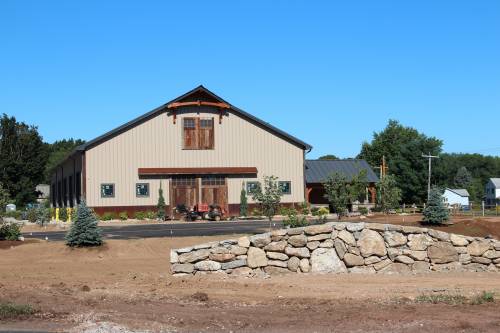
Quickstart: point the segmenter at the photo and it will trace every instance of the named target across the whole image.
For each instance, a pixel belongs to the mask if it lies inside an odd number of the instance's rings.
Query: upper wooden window
[[[183,149],[194,149],[203,150],[214,149],[214,122],[213,118],[183,118]]]

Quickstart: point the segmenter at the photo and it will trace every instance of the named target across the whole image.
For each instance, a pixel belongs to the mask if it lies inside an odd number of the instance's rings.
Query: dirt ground
[[[422,215],[419,214],[415,215],[408,215],[404,216],[400,215],[375,215],[366,219],[372,222],[406,225],[431,228],[441,230],[450,233],[462,234],[463,235],[485,237],[490,236],[500,240],[500,217],[481,217],[459,216],[454,216],[449,220],[453,224],[440,226],[430,226],[422,223]]]
[[[500,273],[436,273],[424,275],[293,275],[268,278],[224,278],[212,276],[175,278],[169,275],[169,250],[202,242],[228,238],[228,236],[202,237],[126,240],[109,240],[102,248],[86,249],[69,249],[61,242],[34,241],[17,246],[0,249],[0,302],[30,303],[39,311],[34,316],[0,322],[0,329],[33,329],[59,331],[71,329],[75,332],[82,332],[87,326],[97,322],[117,323],[132,330],[149,330],[155,332],[430,332],[500,332],[500,301],[480,305],[460,304],[455,305],[418,303],[414,299],[421,295],[448,294],[472,297],[483,291],[492,291],[500,299]]]

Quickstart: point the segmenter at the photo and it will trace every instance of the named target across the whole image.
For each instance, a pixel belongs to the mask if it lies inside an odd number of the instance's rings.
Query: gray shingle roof
[[[500,189],[500,178],[490,178],[491,182],[494,184],[495,188]]]
[[[464,197],[468,197],[470,196],[467,190],[465,189],[452,189],[448,188],[448,190],[455,193],[460,196]]]
[[[368,182],[378,182],[379,180],[377,176],[367,162],[361,159],[349,159],[345,160],[306,160],[306,168],[305,173],[306,179],[306,183],[323,183],[332,173],[337,172],[342,174],[346,177],[348,181],[352,179],[352,177],[358,174],[360,170],[366,170]]]

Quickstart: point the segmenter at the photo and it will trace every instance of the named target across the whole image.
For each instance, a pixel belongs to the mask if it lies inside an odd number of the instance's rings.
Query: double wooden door
[[[170,189],[170,201],[172,210],[179,205],[185,205],[188,209],[199,203],[202,203],[210,205],[214,204],[220,206],[227,211],[228,207],[227,192],[227,185],[225,177],[217,176],[191,176],[187,177],[178,177],[172,178]]]

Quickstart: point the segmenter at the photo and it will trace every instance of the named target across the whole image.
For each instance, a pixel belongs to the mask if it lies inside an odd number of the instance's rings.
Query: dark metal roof
[[[285,132],[258,118],[232,105],[206,88],[202,84],[192,90],[178,97],[147,113],[124,124],[76,148],[77,151],[83,151],[127,130],[138,125],[143,122],[146,121],[167,110],[167,105],[171,103],[179,101],[194,93],[201,92],[205,93],[217,100],[224,102],[230,105],[233,112],[261,126],[279,136],[306,150],[311,150],[312,146]]]
[[[378,182],[379,179],[367,162],[361,159],[347,159],[345,160],[306,160],[306,168],[305,173],[306,179],[306,183],[323,183],[332,174],[336,172],[345,176],[348,181],[349,181],[362,170],[366,170],[367,174],[367,182]]]

